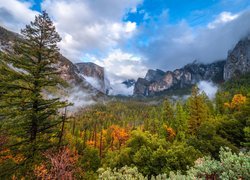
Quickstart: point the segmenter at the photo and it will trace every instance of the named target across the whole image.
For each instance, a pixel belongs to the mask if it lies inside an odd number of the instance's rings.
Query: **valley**
[[[96,58],[103,52],[99,46],[88,51],[76,61],[70,54],[64,55],[65,49],[71,49],[64,43],[70,41],[78,49],[82,37],[79,34],[79,41],[71,41],[73,36],[58,31],[62,27],[54,14],[42,11],[37,14],[33,20],[18,33],[7,28],[0,23],[0,179],[53,179],[146,180],[204,179],[208,180],[227,179],[250,179],[250,33],[244,33],[232,46],[225,57],[211,60],[196,59],[187,60],[171,65],[167,54],[164,62],[167,66],[162,66],[148,56],[145,61],[128,53],[121,53],[120,49],[116,55]],[[111,29],[118,32],[111,37],[109,33],[105,40],[112,44],[125,36],[129,36],[135,25],[129,21],[123,28],[116,24]],[[128,49],[133,48],[140,51],[132,45],[137,40],[146,50],[151,42],[144,37],[125,44],[124,38],[120,43]],[[88,48],[94,44],[92,33],[100,27],[95,23],[95,28],[87,31],[88,36],[92,38],[88,43]],[[227,19],[230,14],[226,14],[226,20],[230,22],[242,17],[247,11]],[[183,43],[190,42],[190,37],[181,40],[173,39],[173,44],[177,42],[181,48]],[[218,20],[206,27],[209,31],[215,32]],[[141,29],[148,28],[145,24],[137,24]],[[153,23],[159,23],[165,17],[162,13],[160,19]],[[145,16],[142,23],[148,23],[149,19]],[[127,15],[135,13],[130,9]],[[226,22],[222,21],[222,27],[226,26]],[[84,6],[88,10],[90,3]],[[116,60],[117,55],[124,56]],[[118,35],[121,30],[124,36]],[[106,22],[102,18],[98,22]],[[103,45],[100,38],[98,44]],[[42,9],[47,5],[43,2]],[[65,2],[66,7],[71,2]],[[153,54],[153,48],[148,51]],[[159,60],[165,57],[159,55]],[[0,1],[0,15],[2,13]],[[193,53],[188,51],[187,56]],[[205,36],[204,29],[201,34]],[[139,14],[145,13],[141,10]],[[189,46],[184,45],[188,50]]]

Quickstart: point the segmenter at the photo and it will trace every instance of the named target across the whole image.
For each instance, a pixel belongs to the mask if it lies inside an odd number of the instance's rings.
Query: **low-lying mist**
[[[60,98],[60,101],[65,101],[71,105],[67,107],[67,111],[71,114],[75,113],[79,110],[85,107],[95,104],[97,102],[92,98],[97,95],[95,93],[91,93],[83,90],[83,88],[77,87],[76,85],[76,87],[64,89],[59,89],[61,90],[56,93],[52,93],[47,91],[45,92],[44,93],[48,99],[56,98]]]
[[[205,92],[206,94],[209,98],[210,99],[214,99],[217,91],[218,89],[217,84],[216,86],[213,82],[207,81],[200,81],[197,85],[201,92]]]

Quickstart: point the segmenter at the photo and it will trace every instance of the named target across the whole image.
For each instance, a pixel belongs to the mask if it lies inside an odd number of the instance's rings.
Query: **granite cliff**
[[[224,69],[224,78],[226,81],[233,77],[238,76],[245,73],[250,71],[250,34],[249,36],[244,38],[237,43],[233,50],[229,51],[226,63]]]
[[[110,83],[108,79],[106,78],[104,68],[91,62],[87,62],[85,63],[79,63],[75,64],[78,70],[80,75],[87,80],[87,82],[91,84],[94,87],[100,91],[106,94],[108,94],[109,89],[110,85]]]
[[[211,81],[215,83],[219,83],[230,79],[237,76],[250,72],[250,35],[246,36],[248,37],[243,38],[237,43],[233,49],[229,51],[226,60],[219,61],[209,64],[203,64],[196,62],[196,61],[183,67],[183,68],[165,72],[159,69],[155,70],[149,70],[144,78],[140,78],[136,81],[134,91],[134,95],[139,96],[145,96],[152,95],[172,89],[180,89],[190,87],[198,82],[203,80],[207,81]]]
[[[218,61],[210,64],[202,64],[195,61],[192,63],[187,65],[182,68],[171,71],[167,71],[165,72],[159,69],[155,70],[150,69],[144,78],[140,78],[136,81],[134,91],[134,95],[139,96],[145,96],[154,95],[158,93],[172,89],[177,89],[186,88],[191,86],[202,80],[211,81],[218,83],[223,81],[223,73],[225,62],[223,59],[222,61]]]

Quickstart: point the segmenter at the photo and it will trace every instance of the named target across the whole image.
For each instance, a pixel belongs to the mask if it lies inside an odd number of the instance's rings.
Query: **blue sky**
[[[33,6],[31,7],[32,9],[37,11],[41,11],[41,4],[43,0],[36,0],[32,1],[29,1],[33,3]]]
[[[123,21],[129,21],[136,22],[138,25],[142,23],[146,23],[148,21],[143,19],[146,12],[149,16],[157,18],[164,10],[168,12],[168,23],[174,24],[179,22],[185,20],[192,26],[201,26],[206,24],[212,20],[215,16],[221,12],[226,11],[236,13],[246,9],[250,7],[250,1],[246,0],[144,0],[143,3],[139,4],[137,8],[137,13],[129,13],[124,15]],[[31,9],[41,12],[41,4],[44,0],[19,0],[22,1],[27,1],[32,3]]]
[[[200,0],[192,0],[194,1],[186,0],[173,0],[175,1],[168,0],[170,1],[162,0],[153,0],[155,1],[149,0],[145,0],[143,4],[138,7],[138,13],[133,14],[129,15],[128,20],[136,21],[138,23],[142,23],[143,21],[143,17],[140,13],[141,10],[143,10],[149,14],[151,16],[158,16],[163,12],[161,11],[167,10],[169,14],[168,22],[173,24],[178,22],[184,19],[188,19],[192,25],[194,20],[195,22],[196,16],[195,12],[205,11],[215,5],[219,1],[207,0],[208,1]],[[203,21],[202,19],[201,23],[204,23],[204,21],[208,21],[208,16],[203,16]]]
[[[207,63],[226,58],[228,50],[232,49],[239,40],[250,33],[250,0],[7,0],[0,0],[0,25],[17,32],[33,19],[42,10],[46,10],[49,14],[62,38],[62,42],[59,45],[62,54],[69,58],[72,62],[91,61],[105,67],[107,73],[112,82],[117,83],[129,78],[136,78],[145,76],[148,69],[161,69],[165,71],[179,68],[192,61],[197,60],[203,63]]]
[[[135,22],[137,26],[140,26],[146,28],[152,28],[152,20],[154,24],[153,28],[160,28],[166,25],[176,25],[182,22],[187,23],[190,27],[195,28],[203,27],[208,25],[212,21],[222,12],[229,12],[233,14],[236,14],[242,11],[249,9],[250,5],[250,0],[186,0],[144,0],[136,6],[136,12],[129,12],[126,10],[121,19],[121,21],[126,22]],[[155,38],[145,34],[141,33],[141,35],[134,37],[134,41],[128,41],[124,43],[122,48],[129,51],[132,51],[136,42],[138,47],[142,47],[145,45],[147,45],[151,38]],[[37,11],[41,11],[41,4],[44,0],[31,0],[33,6],[30,8]],[[92,48],[89,53],[102,56],[103,54],[99,52],[99,48]],[[85,56],[80,59],[86,61],[91,60]],[[163,11],[166,13],[166,17],[162,18]],[[110,8],[112,8],[112,4],[110,4]],[[97,4],[98,6],[98,0],[96,0]]]

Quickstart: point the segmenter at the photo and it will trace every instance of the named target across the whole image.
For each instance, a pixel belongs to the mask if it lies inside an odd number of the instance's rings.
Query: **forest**
[[[221,84],[215,98],[211,99],[194,84],[189,98],[174,99],[169,96],[147,100],[132,98],[123,99],[119,98],[111,99],[81,109],[75,113],[70,113],[68,109],[71,104],[58,98],[48,98],[48,92],[60,93],[60,89],[69,88],[67,83],[61,79],[55,65],[58,59],[59,51],[57,44],[61,39],[47,13],[43,13],[21,31],[23,39],[16,41],[13,52],[1,52],[0,59],[0,179],[158,179],[250,179],[250,74],[237,77]]]

